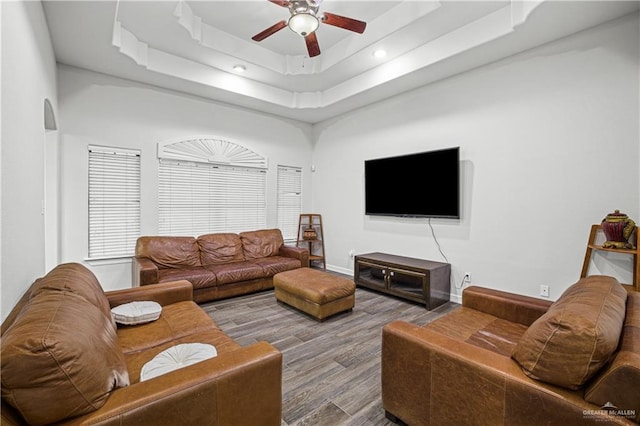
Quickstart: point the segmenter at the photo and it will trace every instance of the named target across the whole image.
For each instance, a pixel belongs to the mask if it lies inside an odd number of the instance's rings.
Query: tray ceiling
[[[289,16],[288,10],[266,0],[204,1],[47,1],[43,2],[56,56],[58,62],[191,94],[297,120],[314,123],[334,117],[345,112],[513,54],[638,10],[638,2],[592,1],[359,1],[323,0],[319,9],[368,22],[364,35],[323,24],[316,32],[322,54],[309,59],[303,38],[286,28],[259,43],[251,40],[252,36]],[[388,55],[377,59],[372,52],[383,48]],[[239,64],[246,70],[240,73],[233,69]]]

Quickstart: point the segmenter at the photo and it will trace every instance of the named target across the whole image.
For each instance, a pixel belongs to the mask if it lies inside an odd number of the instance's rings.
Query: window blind
[[[262,229],[266,227],[266,169],[210,164],[195,162],[160,159],[159,174],[159,230],[161,234],[194,236],[217,232],[240,232],[250,230]]]
[[[291,167],[278,165],[277,184],[277,225],[286,241],[293,241],[297,240],[299,215],[301,213],[302,197],[302,169],[298,167]]]
[[[92,259],[126,257],[134,254],[136,240],[140,234],[140,151],[105,147],[89,146],[89,166],[88,170],[89,182],[89,213],[89,244],[88,257]]]

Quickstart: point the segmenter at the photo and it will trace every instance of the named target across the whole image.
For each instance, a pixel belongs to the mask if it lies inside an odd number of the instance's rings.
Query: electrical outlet
[[[471,281],[471,276],[470,272],[466,272],[464,276],[463,281],[465,283],[470,283]]]
[[[353,259],[355,255],[354,251],[355,250],[351,249],[348,254],[349,254],[349,257]]]
[[[549,297],[549,286],[547,285],[540,285],[540,296],[547,297]]]

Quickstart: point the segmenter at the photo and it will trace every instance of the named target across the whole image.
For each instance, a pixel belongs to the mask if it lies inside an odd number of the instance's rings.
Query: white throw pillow
[[[162,309],[161,305],[156,302],[150,301],[137,301],[117,306],[111,309],[112,315],[117,323],[127,325],[134,325],[153,321],[157,320],[160,316]]]
[[[172,347],[160,353],[142,367],[140,381],[145,381],[170,372],[216,356],[217,352],[216,348],[212,345],[199,343],[190,343],[188,344],[180,344]]]

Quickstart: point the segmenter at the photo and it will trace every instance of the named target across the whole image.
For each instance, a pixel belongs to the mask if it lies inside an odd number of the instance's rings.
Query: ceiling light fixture
[[[238,64],[233,66],[233,70],[239,73],[242,73],[246,71],[246,67]]]
[[[373,52],[373,56],[376,58],[380,59],[385,57],[387,53],[384,49],[377,49]]]
[[[316,31],[319,25],[319,21],[317,17],[313,14],[309,12],[305,11],[306,12],[296,13],[289,18],[288,25],[291,30],[303,37],[305,37],[310,34]]]

